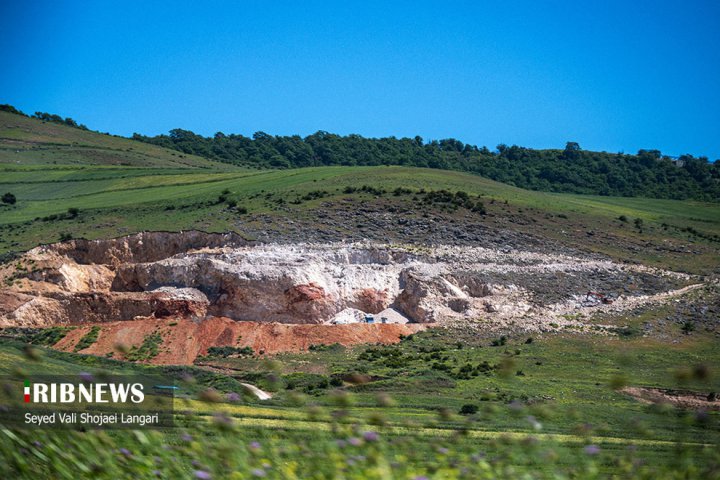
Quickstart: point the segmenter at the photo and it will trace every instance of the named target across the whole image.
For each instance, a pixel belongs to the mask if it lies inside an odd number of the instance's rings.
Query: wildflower
[[[360,438],[352,437],[348,439],[348,443],[353,446],[360,446],[362,443],[363,442],[359,439]]]
[[[588,455],[596,455],[600,452],[600,448],[596,445],[588,445],[584,448],[584,452]]]
[[[42,443],[38,441],[34,441],[33,444],[36,448],[40,448],[42,447]]]
[[[130,451],[128,449],[124,448],[120,448],[118,452],[127,457],[129,457],[132,455]]]
[[[374,442],[379,440],[379,434],[376,432],[372,431],[368,431],[363,433],[363,439],[369,442]]]
[[[429,480],[429,477],[422,475],[412,478],[414,479],[412,480]]]
[[[471,455],[471,460],[475,462],[479,462],[485,458],[485,454],[483,453],[476,453]]]
[[[226,397],[229,402],[237,402],[241,400],[241,396],[237,393],[236,392],[232,392],[226,395],[228,396]]]
[[[91,373],[87,372],[80,372],[79,375],[80,379],[84,382],[92,382],[94,379],[93,375]]]
[[[341,439],[337,439],[336,441],[336,445],[340,448],[344,448],[347,444],[347,442]]]
[[[184,433],[181,437],[183,441],[189,442],[193,440],[193,438],[190,434],[186,433]]]
[[[437,450],[440,453],[444,455],[448,454],[450,450],[444,447],[438,447]]]
[[[264,477],[266,476],[266,472],[263,470],[258,468],[251,470],[251,474],[256,477]]]
[[[194,473],[195,478],[202,480],[209,480],[212,478],[209,472],[208,472],[201,470],[195,470]]]
[[[259,442],[255,441],[254,441],[250,443],[248,447],[251,450],[256,451],[261,449],[261,445]]]
[[[528,415],[527,420],[531,425],[534,430],[538,431],[542,429],[542,424],[533,416],[529,416]]]

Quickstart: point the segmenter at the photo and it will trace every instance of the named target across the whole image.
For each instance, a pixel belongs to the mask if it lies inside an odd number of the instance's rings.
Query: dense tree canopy
[[[675,160],[664,156],[657,150],[641,150],[635,155],[582,150],[578,142],[568,142],[563,150],[538,150],[516,146],[498,145],[495,152],[453,139],[425,141],[421,138],[367,138],[357,135],[341,136],[321,131],[303,138],[299,136],[274,136],[259,131],[250,138],[240,135],[217,133],[212,137],[204,137],[187,130],[175,129],[168,134],[151,137],[135,134],[133,139],[225,162],[262,168],[292,168],[313,166],[344,165],[350,166],[401,165],[455,170],[471,172],[502,182],[534,190],[620,196],[637,196],[657,198],[720,200],[720,160],[710,164],[706,158],[684,155]]]

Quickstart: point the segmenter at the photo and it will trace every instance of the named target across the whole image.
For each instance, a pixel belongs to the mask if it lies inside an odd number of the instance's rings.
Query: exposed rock
[[[238,321],[305,324],[350,323],[363,322],[365,314],[374,314],[378,324],[384,315],[389,323],[431,323],[454,325],[463,322],[490,329],[494,325],[510,325],[530,331],[583,326],[583,321],[573,318],[596,312],[622,311],[649,302],[663,301],[686,291],[681,288],[697,280],[687,275],[599,259],[517,250],[505,246],[502,250],[447,245],[415,247],[372,244],[282,244],[250,245],[235,234],[169,233],[142,234],[106,241],[77,241],[41,247],[26,253],[16,264],[0,266],[0,278],[6,286],[0,292],[0,325],[47,325],[67,323],[130,321],[140,318],[184,318],[202,324],[216,316]],[[613,304],[586,305],[581,301],[591,289],[614,299]]]

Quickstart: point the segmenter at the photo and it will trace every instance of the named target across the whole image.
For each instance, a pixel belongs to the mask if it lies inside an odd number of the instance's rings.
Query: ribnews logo
[[[25,403],[71,403],[75,402],[114,403],[124,403],[131,402],[137,404],[144,402],[144,385],[140,383],[127,384],[119,383],[81,383],[77,385],[72,383],[37,383],[31,384],[30,380],[25,379],[23,397]]]
[[[98,378],[85,373],[77,376],[35,376],[21,380],[10,377],[0,377],[0,425],[28,428],[66,428],[82,430],[100,428],[164,428],[173,426],[173,411],[174,395],[180,391],[171,379],[154,376],[118,376],[102,375]]]

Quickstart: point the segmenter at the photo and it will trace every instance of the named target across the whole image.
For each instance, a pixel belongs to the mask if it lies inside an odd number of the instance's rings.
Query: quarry
[[[101,326],[97,340],[80,352],[109,355],[119,344],[138,345],[150,332],[162,335],[161,351],[153,360],[159,363],[189,363],[213,346],[248,346],[258,353],[301,351],[320,344],[390,343],[429,326],[447,326],[479,331],[548,332],[555,330],[608,332],[615,328],[593,321],[596,313],[618,313],[643,305],[664,301],[700,286],[700,279],[690,275],[598,258],[522,250],[452,245],[396,245],[373,243],[260,243],[247,241],[237,234],[216,234],[190,231],[177,233],[147,232],[109,240],[76,240],[41,246],[0,267],[0,326],[42,328],[60,325],[75,327],[54,348],[72,350],[93,325]]]

